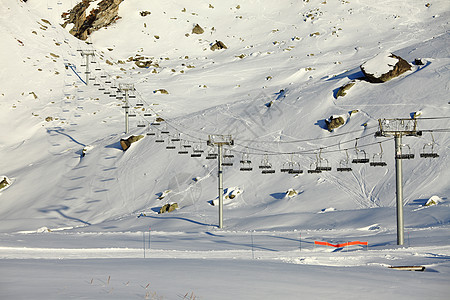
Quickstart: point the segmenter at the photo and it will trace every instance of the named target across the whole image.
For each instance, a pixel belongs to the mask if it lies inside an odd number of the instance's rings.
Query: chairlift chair
[[[215,152],[214,148],[211,147],[207,154],[206,159],[210,160],[211,159],[217,159],[218,155],[219,154]]]
[[[369,158],[367,158],[367,155],[365,151],[363,150],[358,149],[357,145],[358,143],[358,139],[357,137],[355,144],[356,159],[355,157],[352,161],[352,163],[358,164],[363,163],[369,163]],[[361,153],[362,155],[359,154]]]
[[[317,168],[317,163],[312,163],[311,162],[310,167],[307,171],[307,173],[311,174],[318,173],[322,173],[322,171]]]
[[[373,167],[380,166],[387,166],[387,163],[382,159],[383,155],[383,151],[382,147],[381,142],[379,142],[380,148],[380,152],[374,154],[371,163],[370,161],[370,166],[375,166]],[[379,159],[377,160],[375,159],[378,155]]]
[[[204,153],[204,150],[202,148],[200,143],[196,144],[195,144],[193,148],[193,152],[191,153],[191,157],[201,157],[202,153]]]
[[[146,127],[145,122],[141,121],[139,121],[137,125],[138,128],[145,128]]]
[[[233,166],[233,163],[232,158],[227,157],[223,156],[222,166]]]
[[[171,137],[171,141],[174,142],[179,142],[180,140],[180,135],[181,134],[177,133]]]
[[[136,114],[132,113],[127,115],[130,117],[136,117]]]
[[[225,149],[223,156],[225,158],[234,158],[234,155],[232,154],[230,149]]]
[[[167,125],[162,131],[161,129],[161,133],[164,134],[170,134],[169,129],[168,131]]]
[[[251,160],[249,160],[248,155],[247,156],[242,158],[240,161],[241,167],[240,166],[240,171],[252,171],[253,169],[251,164]]]
[[[351,169],[349,162],[349,157],[347,149],[345,149],[346,155],[346,159],[340,161],[340,164],[338,168],[337,169],[338,172],[348,172],[352,171],[352,167]]]
[[[187,149],[185,148],[180,147],[179,152],[178,150],[178,154],[185,155],[187,155],[189,153]]]
[[[150,113],[144,113],[144,115],[143,113],[144,117],[149,117],[153,115]]]
[[[280,172],[287,173],[288,173],[293,170],[293,162],[291,161],[287,161],[289,162],[284,162],[280,170]]]
[[[303,174],[303,170],[301,168],[300,163],[296,162],[298,163],[293,163],[293,164],[292,168],[288,171],[288,174]]]
[[[403,151],[401,151],[401,154],[396,154],[395,158],[398,159],[414,159],[415,155],[411,152],[411,149],[409,145],[407,144],[402,144],[401,146],[400,144],[400,149],[404,149],[402,148],[407,147],[408,149],[408,153],[403,153]]]
[[[249,154],[247,153],[243,153],[240,161],[241,167],[240,166],[240,171],[252,171],[253,169],[252,167],[252,163],[249,157]]]
[[[186,140],[183,140],[181,144],[182,147],[185,148],[192,148],[192,146],[190,142]]]
[[[168,145],[167,143],[166,149],[171,150],[177,149],[176,148],[176,147],[173,143],[169,137],[168,141]]]
[[[268,155],[264,155],[263,160],[262,158],[261,162],[259,166],[259,169],[262,169],[262,174],[271,174],[275,173],[275,169],[272,168],[272,164],[269,162]]]
[[[322,150],[321,148],[320,151],[318,155],[317,156],[317,160],[316,169],[322,171],[331,171],[331,166],[329,165],[329,161],[325,158],[321,158]],[[322,162],[326,162],[326,164],[324,165],[322,165]]]
[[[156,136],[155,142],[158,143],[164,143],[165,141],[163,137],[162,137],[160,133],[159,132]]]
[[[150,129],[150,127],[148,127],[148,129],[146,133],[147,136],[154,136],[157,134],[155,132]]]
[[[428,143],[424,145],[421,154],[420,152],[420,157],[423,158],[437,158],[439,157],[438,153],[434,152],[434,148],[435,142],[434,138],[431,132],[430,133],[432,137],[432,142]],[[430,148],[429,149],[429,150],[426,149]]]

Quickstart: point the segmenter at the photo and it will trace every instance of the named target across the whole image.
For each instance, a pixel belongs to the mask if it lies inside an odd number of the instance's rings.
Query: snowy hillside
[[[86,42],[76,39],[63,27],[61,15],[80,1],[3,0],[0,4],[1,67],[0,102],[0,182],[5,175],[11,183],[0,190],[0,258],[58,258],[44,249],[130,248],[130,254],[110,253],[112,258],[139,257],[143,237],[150,226],[157,237],[171,236],[169,244],[155,243],[154,258],[197,260],[209,257],[201,251],[225,251],[216,267],[232,258],[248,259],[249,233],[278,236],[280,241],[261,241],[259,258],[275,263],[273,279],[289,264],[332,265],[334,252],[314,253],[313,240],[330,240],[335,243],[352,240],[368,240],[372,257],[365,261],[357,247],[351,255],[362,268],[378,268],[368,291],[384,276],[378,267],[388,264],[382,251],[393,251],[403,263],[415,251],[425,257],[428,250],[442,257],[434,284],[437,300],[446,292],[441,281],[448,278],[450,204],[449,137],[450,120],[449,101],[449,28],[450,4],[446,1],[369,1],[365,0],[289,1],[149,1],[125,0],[120,4],[118,21],[93,33]],[[394,138],[374,136],[379,129],[378,118],[412,118],[416,116],[421,136],[403,136],[403,153],[415,154],[414,159],[403,160],[403,187],[405,226],[416,249],[396,251],[396,199]],[[224,166],[224,231],[218,228],[217,179],[217,160],[205,157],[218,149],[206,145],[210,135],[231,135],[235,145],[223,148],[231,167]],[[360,65],[372,59],[371,68],[383,72],[384,61],[374,59],[388,53],[399,55],[411,65],[411,70],[389,81],[375,84],[362,79]],[[125,135],[124,96],[117,88],[132,83],[136,91],[130,91],[130,133]],[[299,231],[309,236],[307,259],[297,258]],[[119,139],[142,134],[144,138],[123,152]],[[90,62],[89,85],[85,85],[85,62],[82,51],[95,53]],[[343,117],[344,125],[330,132],[325,122],[331,118]],[[296,299],[294,269],[284,299]],[[351,163],[354,158],[386,162],[386,167]],[[65,258],[102,258],[102,254],[75,252]],[[177,202],[179,209],[167,214],[158,214],[162,205]],[[213,287],[196,294],[201,299],[215,298]],[[339,88],[353,81],[354,85],[341,97],[337,97]],[[261,166],[271,166],[276,173],[262,175]],[[330,172],[308,173],[318,167],[332,167]],[[221,235],[222,242],[208,244],[212,235]],[[303,174],[280,172],[289,165]],[[438,158],[421,158],[420,153],[438,153]],[[18,251],[20,247],[37,248],[33,254]],[[220,40],[227,49],[210,50]],[[277,249],[281,254],[268,255],[263,249]],[[190,157],[194,150],[203,150],[202,157]],[[438,205],[424,206],[433,195]],[[281,239],[296,241],[294,246],[281,243]],[[338,167],[352,168],[350,172],[337,172]],[[164,250],[181,251],[166,257]],[[197,23],[204,33],[192,32]],[[126,264],[119,259],[115,264],[125,268]],[[240,171],[242,167],[252,167],[252,171]],[[46,264],[36,261],[37,270]],[[232,277],[234,265],[226,278]],[[100,1],[92,1],[93,9]]]

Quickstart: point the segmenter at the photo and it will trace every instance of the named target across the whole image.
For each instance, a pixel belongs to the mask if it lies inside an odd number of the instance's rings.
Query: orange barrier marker
[[[327,242],[315,241],[315,245],[321,245],[334,247],[338,248],[353,245],[363,245],[368,246],[368,242],[354,241],[338,244],[332,244]]]

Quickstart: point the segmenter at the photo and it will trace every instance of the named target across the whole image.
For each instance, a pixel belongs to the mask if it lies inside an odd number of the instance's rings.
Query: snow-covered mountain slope
[[[209,134],[231,134],[235,142],[229,153],[234,155],[234,167],[225,167],[224,184],[227,194],[235,191],[236,197],[225,199],[225,227],[234,230],[289,230],[297,228],[359,228],[376,223],[391,229],[395,223],[395,172],[393,139],[374,137],[380,118],[408,118],[420,110],[419,130],[425,130],[422,137],[404,137],[404,151],[412,150],[417,158],[403,162],[404,174],[405,226],[410,227],[435,226],[449,223],[449,172],[448,168],[449,126],[449,3],[437,0],[429,5],[423,1],[262,1],[158,2],[127,0],[120,5],[120,18],[116,23],[93,34],[87,43],[76,39],[60,26],[62,14],[78,1],[28,1],[6,0],[0,3],[1,64],[0,109],[2,128],[0,135],[0,173],[12,179],[12,185],[0,193],[0,231],[35,230],[44,226],[53,229],[91,225],[92,230],[135,228],[141,227],[141,214],[165,229],[178,231],[217,224],[217,207],[209,204],[217,198],[217,161],[176,154],[185,144],[211,151],[206,144]],[[359,65],[385,51],[395,53],[411,63],[420,58],[424,65],[412,65],[412,70],[393,80],[379,85],[358,80],[345,97],[335,97],[338,87],[362,76]],[[155,137],[147,136],[123,153],[118,142],[124,135],[124,111],[113,87],[124,83],[134,83],[136,98],[130,98],[132,112],[138,116],[130,120],[130,134],[145,134],[149,129],[164,137],[165,143],[155,143]],[[351,173],[336,172],[336,168],[356,156],[356,147],[371,158],[382,151],[386,167],[353,164]],[[90,85],[84,85],[84,60],[79,50],[95,50]],[[345,125],[331,132],[326,130],[324,121],[333,115],[345,117]],[[434,137],[438,159],[419,158],[420,152]],[[303,168],[304,174],[297,176],[281,173],[279,169],[290,161]],[[176,201],[180,208],[166,217],[157,215],[160,206]],[[318,162],[332,166],[333,170],[319,174],[306,174]],[[266,158],[276,171],[273,175],[261,174],[258,166]],[[434,194],[444,200],[435,207],[419,209]],[[241,172],[239,160],[249,157],[252,162],[253,172]],[[181,138],[176,150],[165,150],[169,141],[179,134]],[[228,49],[212,51],[210,46],[220,40]],[[294,198],[284,197],[290,187],[299,193]],[[197,23],[205,30],[202,34],[191,33]],[[139,57],[149,68],[139,68],[135,62]],[[150,125],[157,117],[165,119],[159,126]],[[165,191],[170,191],[162,200],[157,198]],[[170,135],[160,134],[167,129]]]

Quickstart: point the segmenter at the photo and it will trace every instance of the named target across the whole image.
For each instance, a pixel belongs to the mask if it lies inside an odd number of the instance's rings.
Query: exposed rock
[[[294,197],[298,195],[298,192],[294,189],[290,188],[286,193],[286,196],[284,197],[290,198]]]
[[[6,188],[11,185],[11,182],[8,177],[4,176],[3,177],[3,178],[0,182],[0,191]]]
[[[345,124],[345,121],[343,117],[341,116],[331,116],[329,120],[325,120],[327,127],[330,132],[339,127]]]
[[[354,81],[352,81],[344,85],[340,88],[336,94],[336,98],[345,96],[347,91],[357,83]]]
[[[192,34],[203,34],[204,32],[203,28],[200,25],[196,24],[192,30]]]
[[[430,198],[429,199],[424,206],[429,206],[436,205],[441,202],[443,202],[441,198],[438,196],[435,195]]]
[[[143,18],[144,17],[151,14],[151,12],[149,11],[141,11],[140,14]]]
[[[167,90],[163,89],[156,89],[158,90],[154,90],[153,93],[158,93],[158,92],[162,94],[169,94]]]
[[[66,21],[61,26],[66,27],[69,23],[74,25],[70,32],[74,36],[82,40],[86,40],[91,33],[101,28],[106,27],[120,18],[118,15],[119,5],[124,0],[103,0],[99,2],[96,8],[89,12],[85,12],[90,7],[91,0],[83,0],[68,12],[62,14],[62,18]]]
[[[130,136],[130,137],[126,139],[122,139],[120,140],[120,144],[123,150],[124,151],[125,151],[129,148],[131,144],[138,141],[143,138],[144,138],[144,135],[140,135],[136,136]]]
[[[227,46],[221,41],[217,41],[216,39],[216,41],[210,48],[212,51],[224,49],[227,49]]]
[[[390,80],[402,74],[407,71],[411,70],[411,65],[406,61],[400,57],[395,55],[391,53],[381,53],[374,58],[364,63],[360,67],[366,78],[369,82],[376,83],[382,83]]]
[[[419,58],[417,58],[414,60],[414,64],[417,65],[424,65],[425,64],[423,60]]]
[[[166,213],[166,212],[169,213],[177,209],[178,209],[178,205],[177,203],[174,203],[170,204],[166,204],[160,208],[159,214]]]

